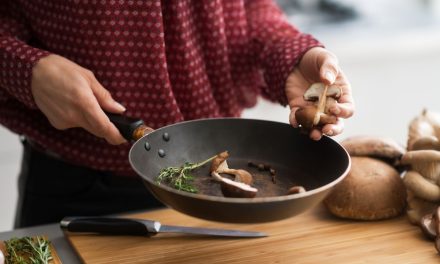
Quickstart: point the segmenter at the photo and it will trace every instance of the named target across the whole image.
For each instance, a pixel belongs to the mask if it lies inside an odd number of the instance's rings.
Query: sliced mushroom
[[[303,95],[305,101],[309,101],[316,102],[312,105],[306,106],[301,108],[296,111],[295,116],[299,124],[303,127],[309,130],[315,126],[320,126],[331,123],[333,124],[337,122],[337,118],[329,113],[329,109],[336,101],[342,94],[341,88],[333,85],[331,86],[324,85],[323,83],[313,83],[309,88]]]
[[[225,166],[227,167],[226,159],[229,157],[229,153],[226,151],[219,153],[214,159],[211,164],[211,166],[210,171],[211,175],[215,180],[220,181],[222,180],[222,178],[219,174],[218,170],[223,170]]]
[[[256,188],[252,187],[249,185],[244,183],[231,180],[226,178],[222,178],[221,185],[221,190],[223,194],[225,197],[246,198],[252,198],[256,196],[258,190]]]

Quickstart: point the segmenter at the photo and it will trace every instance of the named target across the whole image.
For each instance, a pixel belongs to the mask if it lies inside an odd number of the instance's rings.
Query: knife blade
[[[72,232],[98,233],[102,234],[117,235],[151,236],[153,236],[159,233],[180,233],[215,236],[236,237],[251,238],[266,237],[267,234],[260,232],[233,230],[225,229],[203,228],[182,226],[164,225],[157,221],[142,219],[125,218],[103,217],[65,217],[60,222],[60,227],[65,230]]]

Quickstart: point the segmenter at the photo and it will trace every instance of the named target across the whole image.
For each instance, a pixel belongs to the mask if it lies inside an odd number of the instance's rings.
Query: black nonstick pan
[[[346,151],[334,140],[325,136],[319,141],[313,141],[288,124],[269,121],[237,118],[203,119],[178,123],[155,130],[145,129],[141,121],[124,118],[120,116],[108,115],[125,137],[136,140],[129,153],[129,159],[133,168],[142,179],[149,191],[164,204],[187,215],[214,221],[240,223],[258,223],[284,219],[299,214],[321,202],[334,186],[346,176],[350,167],[350,158]],[[200,162],[225,150],[229,151],[228,165],[232,168],[248,170],[254,177],[253,186],[259,189],[255,198],[229,198],[222,195],[219,183],[213,180],[209,173],[210,163],[194,171],[195,179],[193,183],[199,191],[195,194],[177,190],[164,184],[156,184],[156,178],[162,168],[173,166],[179,166],[187,162]],[[256,167],[249,166],[249,162],[268,165],[276,171],[274,178],[266,171],[259,171]],[[287,195],[289,188],[296,185],[303,186],[307,191],[303,193]],[[143,136],[144,132],[149,133]]]

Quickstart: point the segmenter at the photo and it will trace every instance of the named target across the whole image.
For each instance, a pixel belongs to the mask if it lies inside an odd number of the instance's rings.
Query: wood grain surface
[[[389,220],[374,222],[363,222],[342,220],[329,215],[324,207],[320,206],[301,215],[285,220],[270,223],[246,225],[240,224],[228,224],[205,221],[187,216],[170,209],[159,210],[129,216],[133,217],[157,220],[163,224],[236,229],[265,232],[270,236],[263,238],[248,239],[244,238],[228,238],[175,234],[159,234],[153,237],[105,236],[86,234],[66,234],[69,240],[81,258],[86,263],[249,263],[383,263],[440,263],[440,257],[434,247],[434,243],[424,238],[417,226],[410,225],[405,216]]]

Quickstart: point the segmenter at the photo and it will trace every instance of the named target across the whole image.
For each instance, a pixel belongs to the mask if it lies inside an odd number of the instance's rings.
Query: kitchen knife
[[[249,238],[266,237],[266,233],[259,232],[232,230],[223,229],[203,228],[179,226],[161,225],[161,222],[142,219],[121,218],[103,217],[66,217],[61,220],[60,225],[61,228],[70,232],[77,232],[96,233],[114,235],[152,236],[158,233],[182,233],[204,235],[234,237],[245,237]]]

